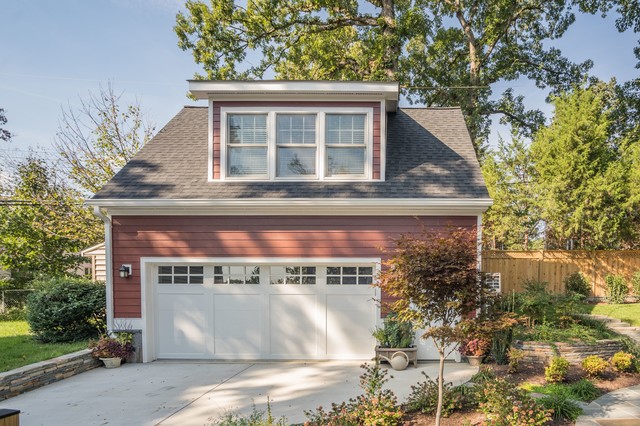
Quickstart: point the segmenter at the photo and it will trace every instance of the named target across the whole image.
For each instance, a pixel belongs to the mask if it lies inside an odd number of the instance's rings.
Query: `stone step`
[[[607,323],[607,327],[612,328],[630,328],[631,326],[631,324],[624,322],[618,322],[614,323]]]

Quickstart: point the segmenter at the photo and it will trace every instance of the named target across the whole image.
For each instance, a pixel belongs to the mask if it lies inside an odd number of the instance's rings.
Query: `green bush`
[[[615,354],[610,360],[611,365],[615,371],[620,372],[632,372],[635,368],[635,359],[634,355],[623,351],[620,351]]]
[[[32,331],[38,339],[44,342],[68,342],[98,337],[104,324],[105,312],[105,288],[103,284],[75,278],[53,278],[34,283],[36,290],[27,298],[27,320]]]
[[[508,373],[513,374],[518,373],[519,362],[525,357],[525,352],[521,350],[517,349],[511,346],[508,351]]]
[[[555,357],[550,361],[549,366],[545,367],[545,379],[547,383],[556,383],[564,381],[570,364],[569,361],[564,358],[560,357]]]
[[[411,392],[405,404],[409,412],[419,411],[425,414],[435,414],[437,409],[438,393],[438,387],[437,383],[430,379],[425,372],[421,372],[425,377],[425,381],[417,384],[411,387]],[[443,397],[442,416],[447,417],[456,410],[462,409],[463,405],[463,392],[456,391],[452,388],[451,383],[445,383],[443,387]]]
[[[245,415],[233,412],[228,413],[216,419],[211,423],[206,426],[288,426],[288,421],[284,416],[276,420],[272,415],[270,401],[267,397],[267,408],[266,419],[265,416],[265,412],[257,410],[255,406],[254,406],[251,414]]]
[[[478,372],[471,377],[470,381],[475,384],[483,384],[489,381],[495,380],[496,376],[494,372],[487,368],[480,368]]]
[[[304,424],[310,426],[339,425],[378,425],[395,426],[399,423],[404,414],[401,408],[397,404],[397,398],[391,390],[381,388],[388,380],[387,371],[382,369],[377,365],[371,366],[365,363],[361,366],[365,371],[360,377],[360,385],[365,393],[340,404],[333,403],[331,410],[325,411],[322,406],[313,411],[304,411],[309,420]]]
[[[632,296],[634,297],[635,301],[640,301],[640,271],[636,271],[632,277],[631,282],[631,286]]]
[[[0,321],[22,321],[26,320],[26,316],[27,316],[25,308],[15,307],[7,309],[5,313],[0,314]]]
[[[539,402],[548,410],[552,411],[553,420],[562,421],[566,420],[575,421],[582,412],[582,408],[576,403],[564,395],[551,395],[539,399]]]
[[[540,405],[523,390],[503,379],[493,379],[484,383],[478,397],[480,410],[487,415],[490,424],[498,426],[523,425],[532,425],[539,426],[546,425],[551,418],[551,412]]]
[[[625,302],[626,297],[628,293],[628,287],[624,277],[620,276],[613,275],[609,275],[605,277],[606,289],[606,296],[608,303],[616,304],[620,304]]]
[[[585,358],[582,362],[582,367],[589,377],[601,377],[608,367],[608,363],[601,357],[596,355],[592,355]]]
[[[565,289],[567,293],[576,293],[582,295],[586,297],[590,295],[591,289],[589,283],[585,277],[579,272],[575,272],[564,279]]]

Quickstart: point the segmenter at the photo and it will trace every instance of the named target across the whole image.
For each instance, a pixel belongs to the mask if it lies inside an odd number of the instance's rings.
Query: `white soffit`
[[[399,97],[399,82],[329,81],[285,81],[279,80],[257,81],[224,81],[202,80],[188,80],[190,94],[197,99],[211,99],[215,101],[242,100],[264,101],[293,100],[328,101],[334,100],[371,101],[377,101],[386,100],[386,111],[396,111]]]
[[[153,199],[142,200],[122,199],[110,199],[86,200],[86,204],[105,208],[113,215],[124,214],[177,215],[191,214],[196,215],[350,215],[370,215],[383,216],[406,215],[457,215],[482,214],[492,203],[492,199],[441,199],[271,199],[179,200]]]

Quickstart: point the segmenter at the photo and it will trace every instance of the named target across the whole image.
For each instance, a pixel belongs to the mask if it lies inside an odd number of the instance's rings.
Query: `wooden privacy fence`
[[[563,280],[569,275],[575,272],[581,272],[587,279],[592,287],[593,295],[597,297],[605,297],[605,277],[610,274],[623,276],[629,284],[633,274],[640,270],[640,250],[618,251],[562,251],[558,250],[544,251],[485,251],[482,255],[482,271],[487,272],[500,273],[501,283],[501,289],[503,293],[523,291],[523,281],[528,280],[545,281],[549,283],[549,289],[554,292],[564,292]]]

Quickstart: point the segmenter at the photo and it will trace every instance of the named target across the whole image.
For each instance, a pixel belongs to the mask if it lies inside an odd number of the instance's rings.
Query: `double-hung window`
[[[317,151],[316,146],[316,114],[276,114],[276,177],[316,176]]]
[[[248,176],[263,177],[268,177],[267,160],[267,114],[228,114],[228,172],[230,176],[244,177]]]
[[[226,123],[226,136],[222,138],[224,146],[222,153],[226,178],[236,179],[280,180],[317,179],[370,179],[372,164],[372,112],[366,108],[343,109],[333,108],[315,110],[311,108],[303,108],[292,110],[280,107],[269,110],[254,112],[243,111],[238,108],[231,108],[222,115]]]

